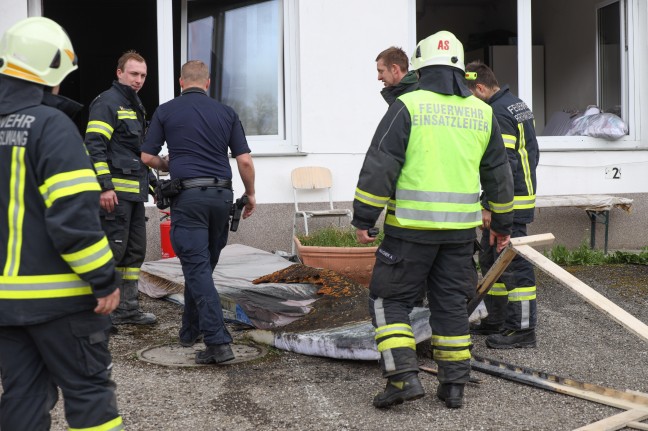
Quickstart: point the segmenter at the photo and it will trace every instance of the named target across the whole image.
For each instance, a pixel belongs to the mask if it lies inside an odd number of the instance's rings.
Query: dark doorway
[[[110,87],[115,78],[117,59],[126,51],[135,50],[146,59],[148,68],[147,80],[139,95],[148,112],[149,120],[159,102],[158,79],[157,67],[158,59],[156,10],[156,0],[43,0],[43,16],[50,18],[59,23],[68,33],[79,59],[79,69],[68,76],[61,86],[60,94],[82,103],[85,108],[74,119],[83,137],[88,118],[88,106],[97,95]]]

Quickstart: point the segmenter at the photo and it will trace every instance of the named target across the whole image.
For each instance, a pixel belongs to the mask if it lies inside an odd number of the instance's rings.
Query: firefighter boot
[[[423,397],[425,393],[416,372],[406,372],[389,377],[384,392],[374,396],[373,405],[378,408],[386,408],[395,405],[401,404],[405,401],[411,401]]]
[[[235,356],[229,344],[219,344],[217,345],[208,345],[204,351],[200,351],[196,353],[195,360],[196,364],[215,364],[232,360]]]
[[[144,313],[139,307],[137,281],[133,280],[124,280],[120,289],[120,302],[116,310],[111,315],[112,324],[115,325],[127,324],[146,325],[150,325],[156,323],[157,320],[155,315],[151,313]]]
[[[494,324],[490,324],[482,320],[482,322],[478,324],[470,324],[470,333],[474,335],[487,335],[498,334],[501,330],[501,326]]]
[[[527,348],[536,348],[536,338],[535,329],[514,330],[506,329],[497,334],[487,336],[485,343],[489,348],[498,349]]]
[[[464,384],[450,383],[440,383],[437,389],[437,396],[440,400],[444,401],[447,408],[460,408],[463,404]]]

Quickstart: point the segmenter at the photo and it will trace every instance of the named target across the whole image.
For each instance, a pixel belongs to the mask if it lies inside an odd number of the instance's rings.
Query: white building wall
[[[5,30],[15,23],[15,22],[28,16],[27,4],[27,0],[0,0],[0,35],[4,33]]]
[[[301,105],[300,125],[301,135],[300,150],[306,156],[264,157],[253,154],[257,175],[257,198],[259,203],[284,203],[293,201],[290,173],[295,166],[322,165],[332,169],[334,180],[334,201],[352,201],[360,168],[374,132],[388,106],[380,94],[382,83],[377,78],[375,58],[383,50],[392,45],[400,46],[410,55],[415,46],[415,8],[413,0],[302,0],[298,2],[299,28],[299,54],[298,63],[300,86],[298,91]],[[236,179],[234,191],[243,190],[240,180]]]

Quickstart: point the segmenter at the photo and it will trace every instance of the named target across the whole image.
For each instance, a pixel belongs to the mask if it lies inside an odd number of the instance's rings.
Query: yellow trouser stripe
[[[528,301],[536,299],[536,286],[529,287],[521,287],[511,290],[508,295],[508,300],[512,302],[518,301]]]
[[[118,267],[117,266],[116,270],[122,273],[122,279],[127,280],[138,280],[140,272],[140,268]]]
[[[466,347],[471,345],[471,340],[470,335],[452,336],[445,336],[433,335],[431,340],[433,346],[454,347]]]
[[[17,275],[19,269],[23,238],[23,226],[25,210],[24,194],[26,170],[25,161],[25,147],[14,146],[11,155],[12,160],[9,187],[8,210],[7,209],[8,230],[7,255],[5,264],[2,275],[9,276]]]
[[[464,349],[457,351],[452,351],[433,349],[433,360],[450,361],[462,361],[471,359],[471,354],[469,349]]]
[[[504,283],[499,282],[495,282],[497,283],[494,283],[490,290],[488,291],[488,295],[497,296],[507,296],[508,292]]]
[[[123,422],[121,417],[118,417],[101,425],[85,428],[69,428],[69,431],[119,431],[124,430]]]
[[[377,344],[378,352],[382,352],[389,349],[400,348],[408,348],[416,350],[416,342],[414,338],[408,337],[391,337]]]

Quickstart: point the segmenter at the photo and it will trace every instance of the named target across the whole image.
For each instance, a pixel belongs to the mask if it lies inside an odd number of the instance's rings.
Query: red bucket
[[[160,225],[161,253],[162,251],[161,256],[163,259],[168,258],[175,257],[176,255],[173,249],[172,244],[170,239],[170,235],[171,221],[169,212],[162,212],[166,215],[161,218]]]

